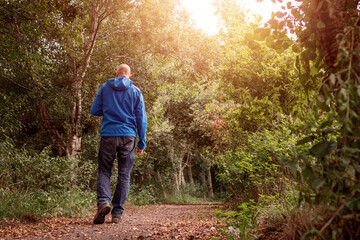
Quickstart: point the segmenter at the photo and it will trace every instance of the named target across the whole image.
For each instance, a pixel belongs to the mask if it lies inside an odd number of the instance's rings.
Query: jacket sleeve
[[[99,90],[92,105],[90,110],[93,115],[98,116],[103,116],[103,109],[102,111],[103,103],[103,96],[102,98],[103,90],[103,85],[102,85]]]
[[[139,95],[138,99],[136,103],[135,110],[136,124],[137,130],[139,137],[138,145],[137,145],[139,149],[145,149],[146,143],[146,139],[147,121],[147,117],[145,109],[145,106],[142,94],[139,90]]]

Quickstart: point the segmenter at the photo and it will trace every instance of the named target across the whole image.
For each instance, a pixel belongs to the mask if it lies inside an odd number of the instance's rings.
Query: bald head
[[[116,72],[116,77],[123,76],[127,77],[128,78],[132,77],[131,76],[131,71],[130,67],[126,64],[120,64],[118,67],[117,71]]]

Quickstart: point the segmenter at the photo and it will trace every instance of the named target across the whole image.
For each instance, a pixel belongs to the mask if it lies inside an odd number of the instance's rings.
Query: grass
[[[94,193],[81,191],[80,189],[74,188],[66,191],[48,191],[38,190],[31,192],[18,191],[18,190],[13,191],[0,189],[0,220],[11,219],[35,220],[41,218],[52,216],[58,216],[75,217],[88,215],[90,211],[93,207],[93,203],[95,199]]]
[[[188,194],[181,194],[177,195],[173,195],[161,200],[161,203],[170,204],[192,204],[208,202],[215,202],[215,200],[214,199],[206,198],[200,198],[192,196]]]

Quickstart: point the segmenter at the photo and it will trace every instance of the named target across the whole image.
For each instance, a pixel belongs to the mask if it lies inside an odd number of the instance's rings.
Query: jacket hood
[[[123,91],[127,89],[132,86],[133,82],[133,81],[128,78],[124,77],[125,76],[120,76],[120,77],[108,79],[107,82],[108,85],[113,89],[117,91]]]

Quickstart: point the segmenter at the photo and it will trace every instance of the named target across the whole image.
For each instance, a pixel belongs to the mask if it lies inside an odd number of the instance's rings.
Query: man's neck
[[[116,78],[121,76],[124,77],[125,77],[130,79],[130,76],[128,75],[116,75]]]

